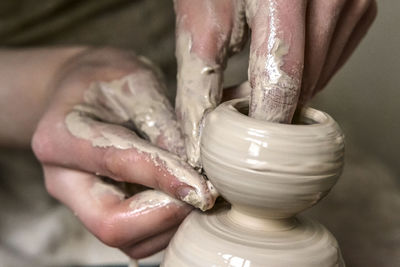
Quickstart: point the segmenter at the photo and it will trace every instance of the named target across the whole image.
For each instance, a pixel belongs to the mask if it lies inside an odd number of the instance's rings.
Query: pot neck
[[[235,205],[233,205],[227,215],[230,220],[234,223],[248,229],[251,229],[259,231],[284,231],[289,230],[295,227],[298,223],[296,217],[284,218],[275,218],[267,217],[265,213],[256,211],[249,212],[248,208],[243,209]]]

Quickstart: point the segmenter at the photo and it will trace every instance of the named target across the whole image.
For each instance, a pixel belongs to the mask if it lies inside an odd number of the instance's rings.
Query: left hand
[[[133,258],[140,258],[153,254],[166,246],[180,223],[192,209],[187,203],[204,210],[212,207],[216,197],[215,192],[207,181],[185,161],[184,145],[174,111],[164,94],[166,88],[159,70],[148,61],[129,52],[113,49],[94,49],[90,48],[74,56],[60,70],[49,85],[54,93],[44,114],[40,120],[32,141],[33,150],[43,167],[46,187],[49,193],[70,208],[78,217],[90,232],[107,245],[118,248]],[[132,187],[141,189],[146,187],[155,189],[141,192],[132,192]]]

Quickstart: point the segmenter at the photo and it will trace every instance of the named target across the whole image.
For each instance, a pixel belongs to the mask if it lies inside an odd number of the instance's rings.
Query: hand
[[[184,203],[185,202],[204,210],[212,207],[215,199],[215,193],[203,177],[185,162],[185,151],[179,128],[172,107],[162,92],[165,88],[160,74],[149,61],[122,51],[107,49],[97,49],[80,53],[68,62],[57,75],[52,84],[55,93],[45,114],[40,121],[32,141],[33,150],[43,166],[46,186],[49,193],[72,209],[87,228],[105,244],[119,248],[133,258],[140,258],[151,254],[164,248],[180,223],[193,207]],[[155,190],[146,190],[133,195],[128,193],[127,186],[134,184],[142,185]],[[129,129],[135,129],[137,133]]]
[[[178,62],[178,89],[176,103],[177,115],[182,124],[189,161],[193,166],[201,167],[199,146],[202,117],[205,112],[216,107],[221,100],[223,73],[228,57],[241,49],[246,40],[248,31],[246,21],[252,30],[248,76],[251,85],[250,108],[249,115],[258,119],[286,123],[290,123],[298,102],[304,104],[325,86],[332,76],[345,62],[359,43],[376,16],[377,9],[375,0],[301,0],[295,1],[273,0],[223,0],[217,1],[175,0],[175,10],[177,15],[176,54]]]

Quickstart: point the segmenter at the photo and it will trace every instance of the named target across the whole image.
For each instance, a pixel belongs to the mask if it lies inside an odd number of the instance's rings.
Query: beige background
[[[347,135],[348,139],[357,144],[367,151],[373,154],[395,171],[400,184],[400,161],[399,157],[400,143],[400,16],[400,1],[394,0],[378,1],[379,15],[368,34],[345,67],[336,75],[325,91],[316,99],[316,103],[335,117],[341,124]]]

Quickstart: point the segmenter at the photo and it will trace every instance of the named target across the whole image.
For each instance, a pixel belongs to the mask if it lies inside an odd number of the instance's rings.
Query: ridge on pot
[[[201,144],[201,154],[203,166],[206,174],[221,195],[231,203],[234,212],[262,218],[277,219],[289,218],[315,204],[326,195],[336,182],[342,171],[344,152],[344,136],[338,125],[328,114],[308,107],[301,110],[298,124],[282,124],[256,120],[245,115],[248,109],[249,98],[242,98],[225,102],[207,115],[202,133]]]

